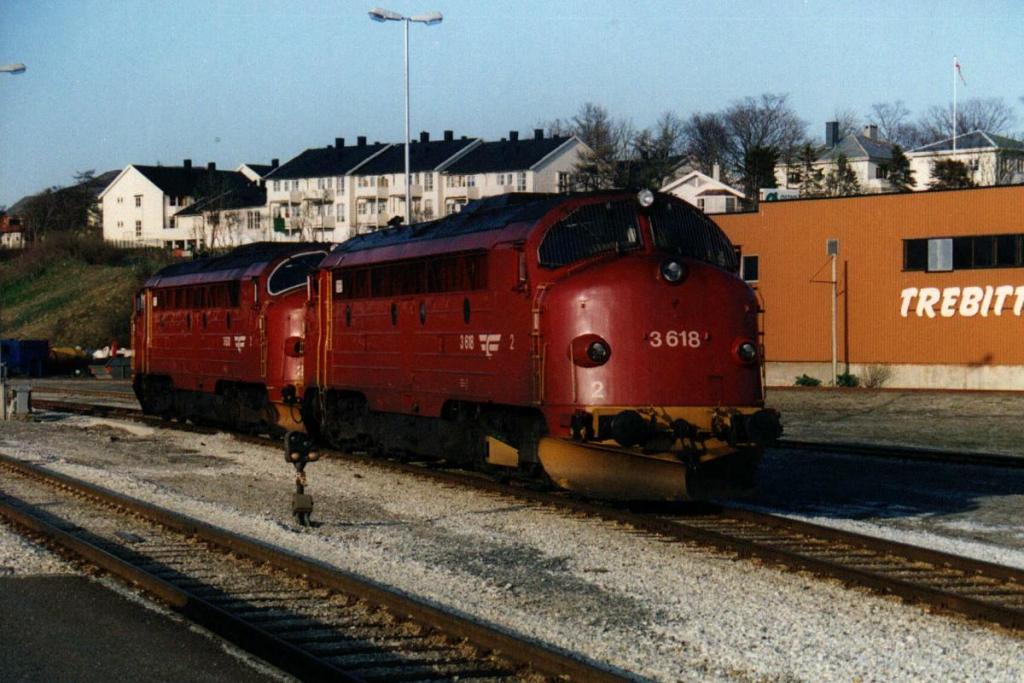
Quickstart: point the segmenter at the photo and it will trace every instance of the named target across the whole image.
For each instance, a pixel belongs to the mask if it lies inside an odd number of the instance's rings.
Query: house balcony
[[[374,187],[356,187],[355,197],[360,198],[379,198],[384,199],[389,196],[389,185],[378,185]]]
[[[405,197],[405,191],[403,186],[397,185],[391,187],[390,195],[396,197]],[[418,184],[412,184],[410,187],[412,197],[417,198],[422,196],[423,192],[423,186]]]

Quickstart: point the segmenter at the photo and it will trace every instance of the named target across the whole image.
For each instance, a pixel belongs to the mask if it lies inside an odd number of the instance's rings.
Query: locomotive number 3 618
[[[692,331],[682,330],[678,331],[674,330],[663,332],[655,330],[648,333],[647,338],[649,345],[653,348],[658,348],[664,346],[672,348],[679,347],[687,347],[696,348],[701,346],[702,342],[702,337],[706,338],[707,335],[702,335],[699,331],[691,330]]]

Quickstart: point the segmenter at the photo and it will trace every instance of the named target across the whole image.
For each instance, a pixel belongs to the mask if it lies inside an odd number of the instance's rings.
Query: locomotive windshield
[[[296,255],[281,263],[269,277],[267,286],[269,295],[276,295],[301,285],[305,284],[308,274],[317,267],[327,254],[323,251],[315,251]]]
[[[572,212],[549,230],[539,248],[539,262],[542,267],[556,268],[604,253],[620,253],[642,247],[637,219],[635,201],[619,201],[584,205]]]
[[[650,208],[649,215],[655,246],[658,249],[713,264],[735,272],[738,266],[734,248],[724,233],[717,225],[694,210],[678,204],[660,201]]]

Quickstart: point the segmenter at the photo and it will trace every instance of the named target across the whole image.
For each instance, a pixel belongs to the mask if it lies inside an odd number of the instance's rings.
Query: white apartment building
[[[441,174],[443,181],[443,215],[454,213],[470,201],[483,197],[520,192],[564,193],[573,189],[572,172],[582,153],[590,148],[575,136],[545,138],[542,129],[535,129],[532,138],[520,139],[517,130],[510,131],[508,137],[496,142],[483,142],[474,146],[458,158],[446,164]]]
[[[190,160],[186,159],[181,167],[129,165],[99,194],[103,212],[103,240],[128,244],[193,249],[203,245],[203,235],[194,233],[194,224],[178,225],[175,215],[200,198],[221,195],[232,190],[242,189],[252,184],[246,175],[233,171],[218,171],[212,162],[205,167],[193,167]]]
[[[355,211],[355,232],[363,232],[385,226],[391,221],[404,219],[406,190],[405,179],[404,144],[395,144],[357,168],[351,173],[352,201]],[[431,140],[428,132],[421,132],[418,140],[409,144],[410,195],[412,202],[411,218],[414,222],[428,220],[444,215],[445,187],[442,171],[484,143],[480,139],[464,137],[456,139],[451,130],[445,130],[441,140]]]
[[[982,131],[975,131],[957,136],[955,152],[952,137],[916,148],[907,153],[914,176],[914,190],[927,190],[932,180],[935,162],[949,160],[960,161],[966,165],[975,184],[985,186],[1019,183],[1024,182],[1024,142]]]
[[[357,169],[393,146],[376,142],[368,144],[364,136],[359,136],[355,146],[346,146],[344,138],[336,138],[333,146],[308,149],[271,172],[265,178],[268,222],[265,239],[275,241],[342,241],[355,234],[356,226],[355,190],[353,179],[349,176]]]

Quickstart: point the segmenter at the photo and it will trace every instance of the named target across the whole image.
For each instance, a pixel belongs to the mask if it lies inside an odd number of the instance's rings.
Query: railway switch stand
[[[292,498],[292,512],[299,524],[303,526],[310,526],[310,518],[313,508],[313,498],[304,492],[307,483],[305,469],[306,463],[318,461],[320,455],[312,439],[306,433],[290,431],[284,437],[285,460],[294,466],[296,473],[295,485],[296,490]]]

